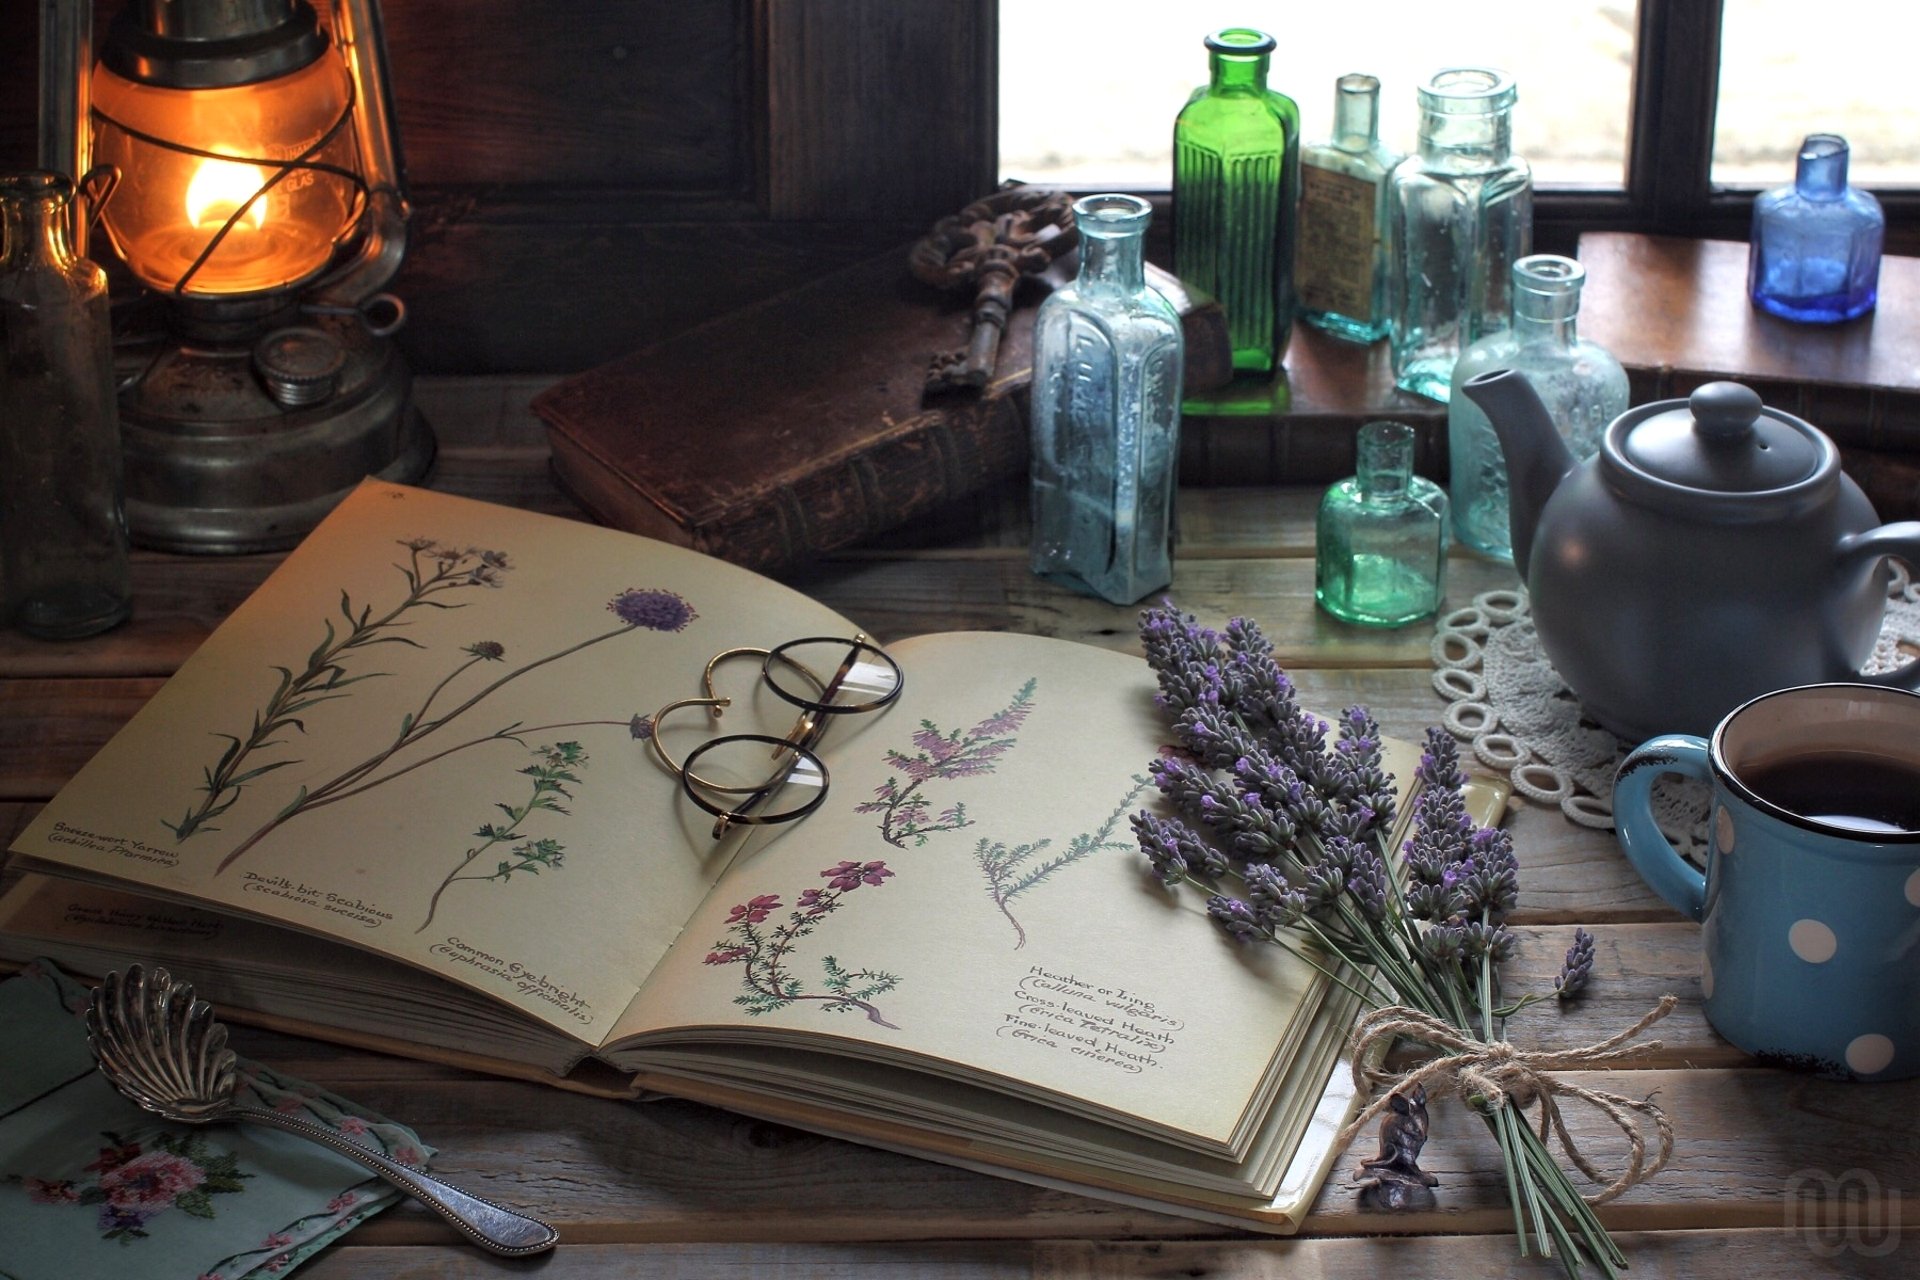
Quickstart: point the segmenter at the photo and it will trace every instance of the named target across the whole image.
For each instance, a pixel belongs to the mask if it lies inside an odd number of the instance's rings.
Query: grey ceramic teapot
[[[1858,673],[1874,646],[1886,604],[1883,559],[1892,556],[1920,569],[1920,521],[1881,525],[1865,494],[1842,471],[1833,441],[1804,420],[1763,405],[1757,393],[1735,382],[1707,383],[1685,400],[1658,401],[1627,411],[1608,426],[1598,456],[1576,463],[1526,378],[1511,370],[1495,370],[1465,381],[1463,392],[1485,411],[1500,439],[1509,474],[1512,545],[1543,651],[1594,719],[1632,743],[1667,732],[1706,735],[1729,710],[1764,692],[1801,684],[1854,679],[1920,689],[1920,660],[1873,678]]]

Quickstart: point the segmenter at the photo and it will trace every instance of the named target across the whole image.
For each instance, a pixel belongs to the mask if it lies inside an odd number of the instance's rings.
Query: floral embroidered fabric
[[[1571,822],[1602,829],[1612,828],[1611,791],[1615,766],[1632,746],[1587,719],[1579,703],[1540,650],[1523,590],[1490,591],[1440,618],[1432,643],[1434,687],[1449,703],[1442,721],[1482,764],[1507,776],[1518,793],[1541,804],[1557,805]],[[1878,672],[1895,668],[1920,649],[1920,588],[1896,565],[1879,639],[1865,671]],[[1706,784],[1669,776],[1654,785],[1655,815],[1664,833],[1688,857],[1705,859]]]
[[[226,1280],[281,1275],[401,1196],[359,1165],[293,1135],[254,1126],[185,1127],[162,1121],[120,1097],[95,1069],[81,1020],[87,990],[48,965],[37,963],[0,986],[0,1259],[0,1276],[10,1280],[121,1280],[132,1275]],[[243,1059],[239,1069],[243,1101],[328,1126],[403,1163],[424,1166],[431,1153],[412,1131],[342,1099]]]

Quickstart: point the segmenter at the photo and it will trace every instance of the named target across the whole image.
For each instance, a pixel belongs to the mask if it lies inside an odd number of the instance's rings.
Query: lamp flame
[[[185,209],[189,222],[197,228],[218,229],[265,184],[268,175],[260,167],[242,162],[208,158],[200,163],[186,191]],[[267,198],[263,195],[246,208],[236,227],[262,228],[267,218]]]

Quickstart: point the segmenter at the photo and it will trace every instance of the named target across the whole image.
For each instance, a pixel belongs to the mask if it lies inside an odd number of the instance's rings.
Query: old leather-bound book
[[[1028,450],[1027,404],[1033,315],[1045,286],[1024,281],[989,385],[977,391],[922,396],[929,358],[967,345],[971,298],[944,294],[912,278],[903,246],[563,381],[540,394],[533,407],[548,426],[555,474],[577,502],[605,524],[684,545],[764,571],[864,540],[1025,470]],[[1230,374],[1224,319],[1218,304],[1152,268],[1149,275],[1186,316],[1189,385],[1218,387]]]

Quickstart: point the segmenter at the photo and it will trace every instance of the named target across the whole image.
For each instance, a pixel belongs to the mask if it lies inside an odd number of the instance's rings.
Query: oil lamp
[[[84,3],[63,5],[65,30],[43,27],[43,39],[64,40],[68,53],[43,50],[42,165],[75,173],[110,172],[118,178],[98,212],[97,230],[159,305],[160,324],[120,324],[121,404],[128,520],[136,542],[166,550],[245,552],[290,546],[365,476],[417,480],[432,462],[434,439],[410,400],[410,374],[390,340],[406,314],[398,299],[380,291],[401,264],[408,210],[386,79],[377,0],[332,0],[326,24],[307,0],[128,0],[94,53]]]

